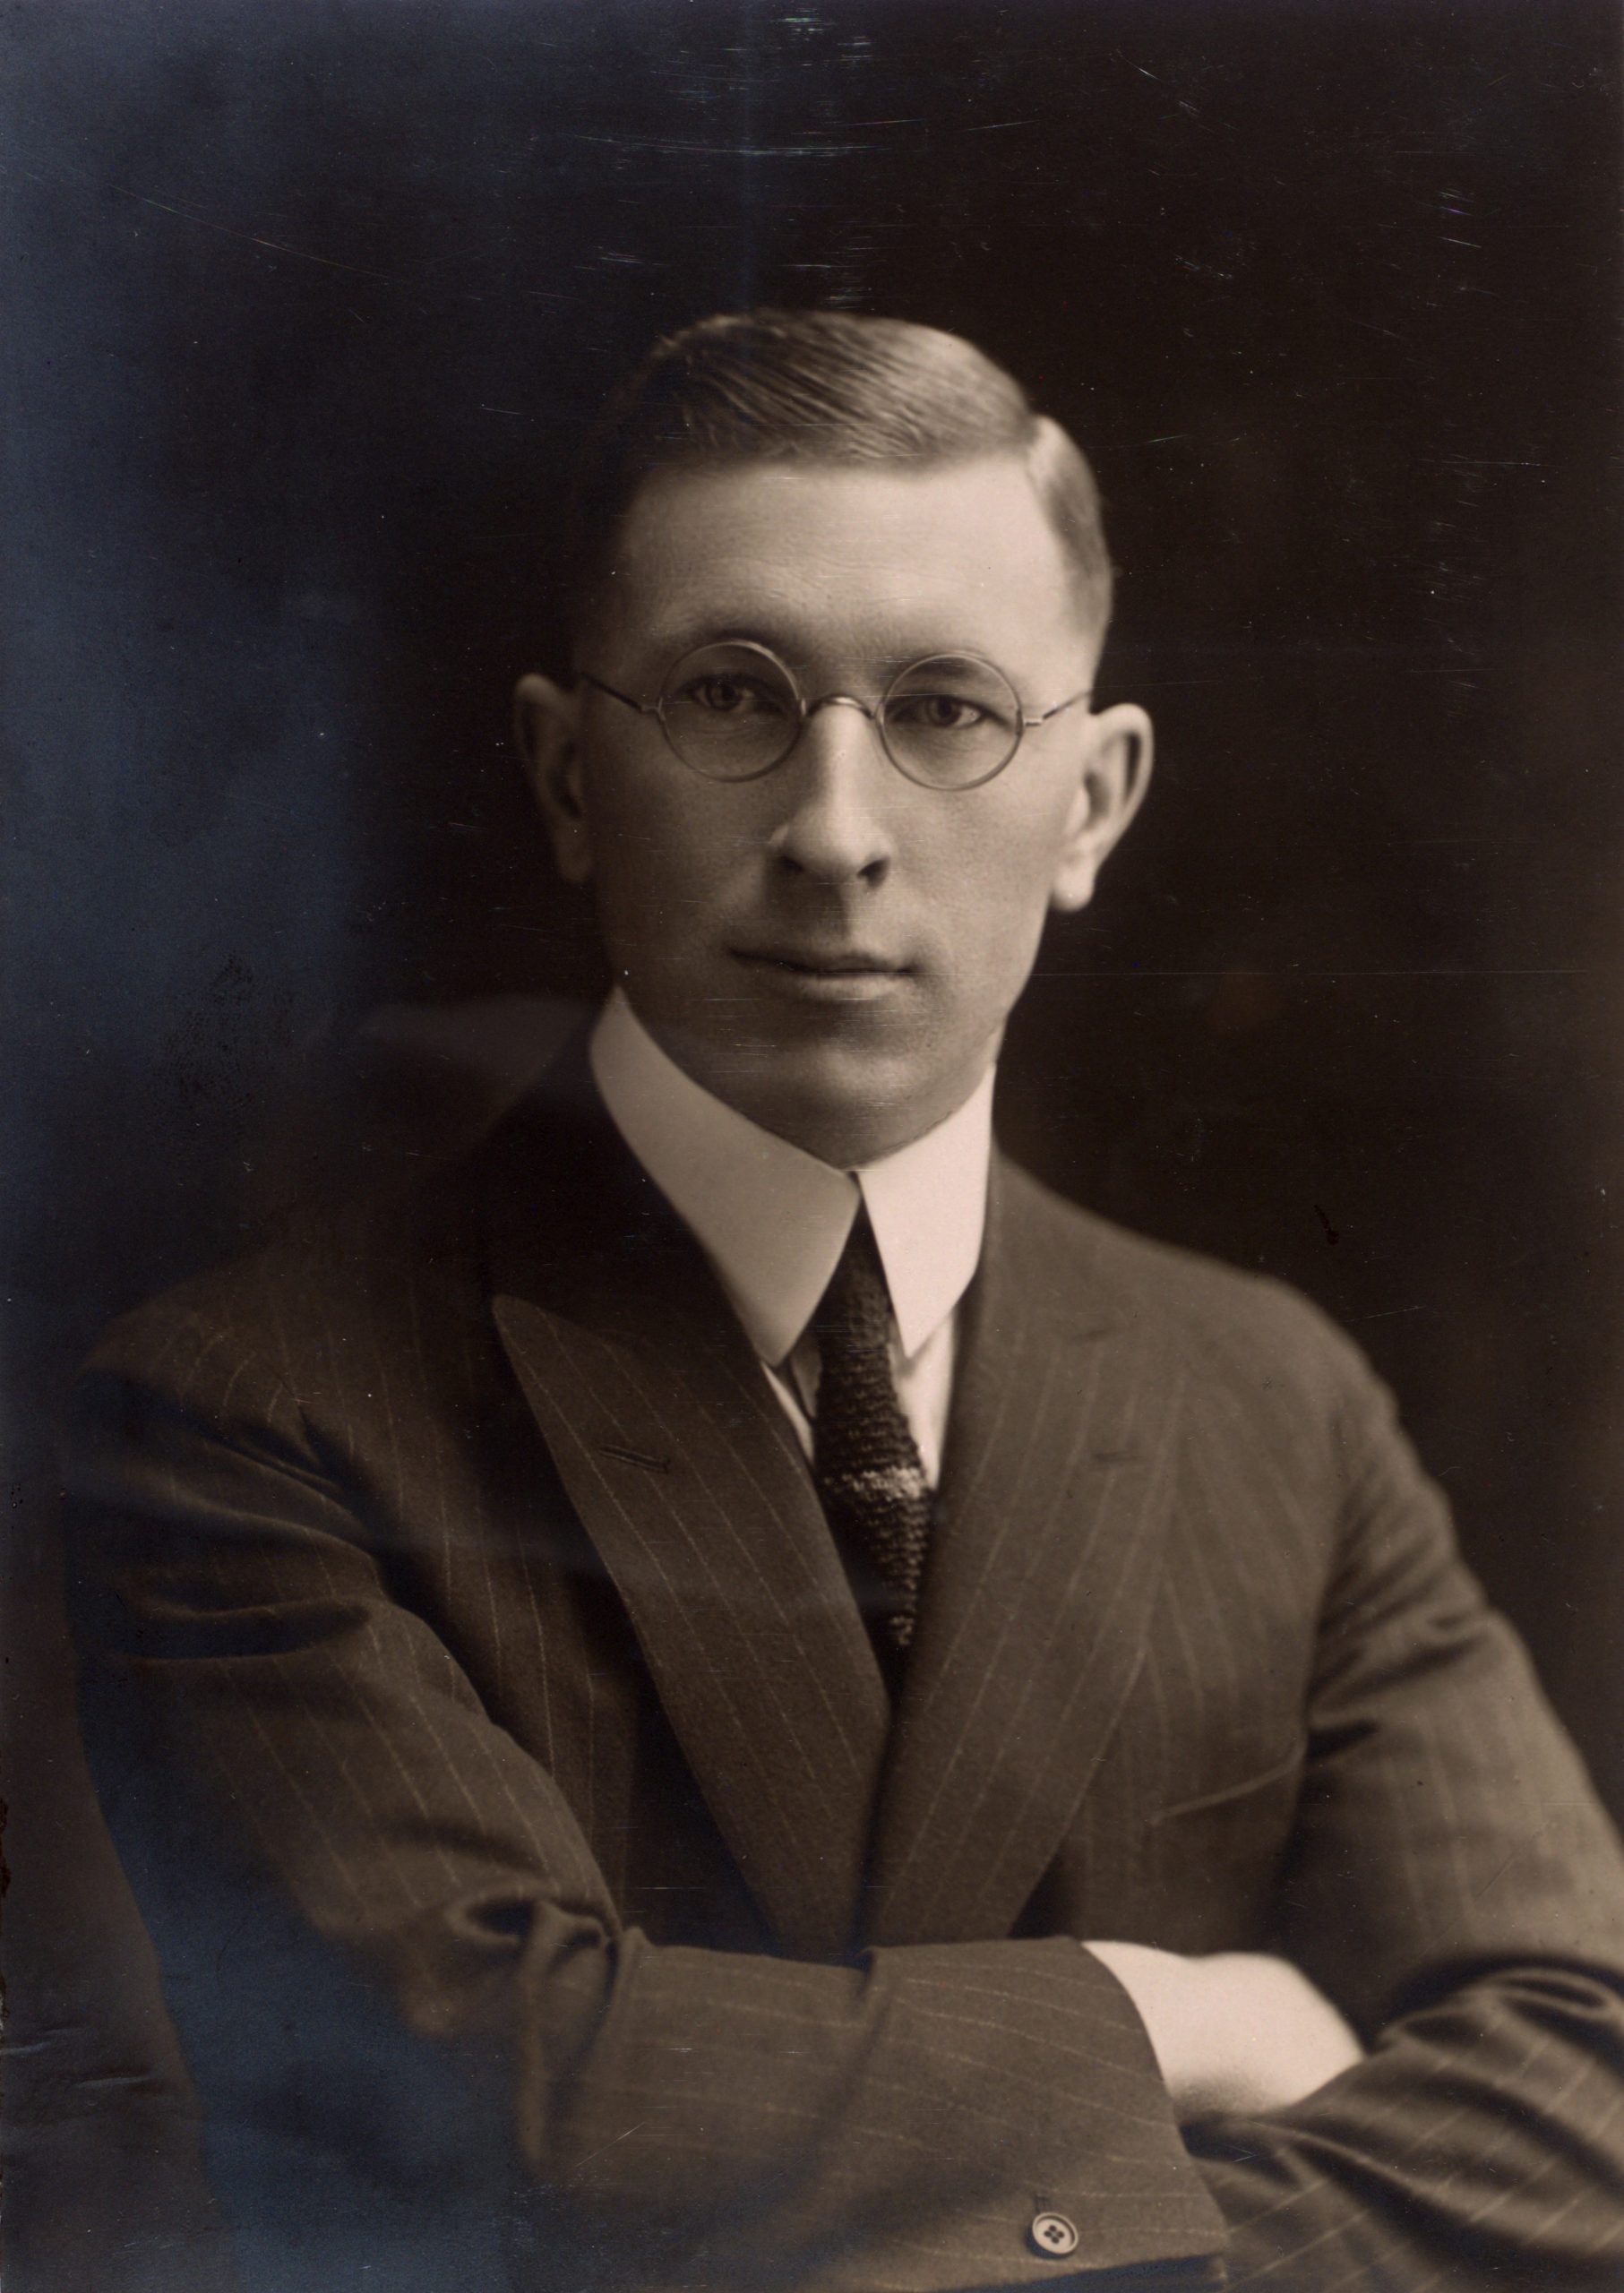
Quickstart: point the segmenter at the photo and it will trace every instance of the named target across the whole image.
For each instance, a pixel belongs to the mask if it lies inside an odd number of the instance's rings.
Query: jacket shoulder
[[[1359,1348],[1317,1304],[1285,1282],[1130,1230],[1061,1196],[1017,1165],[1005,1161],[1000,1165],[1006,1218],[1028,1275],[1064,1310],[1097,1307],[1151,1341],[1182,1353],[1205,1378],[1273,1392],[1285,1387],[1298,1400],[1322,1408],[1342,1401],[1351,1387],[1369,1390],[1378,1382]]]
[[[629,1200],[628,1155],[565,1069],[561,1082],[551,1074],[480,1138],[411,1184],[292,1209],[252,1248],[167,1290],[110,1324],[86,1364],[86,1372],[206,1392],[228,1381],[279,1382],[303,1403],[366,1392],[381,1372],[409,1357],[415,1372],[460,1390],[496,1344],[490,1312],[494,1259],[513,1260],[515,1235],[543,1267],[648,1218],[645,1199]]]
[[[305,1395],[360,1365],[411,1330],[463,1318],[476,1296],[481,1237],[473,1206],[439,1181],[412,1197],[313,1206],[288,1213],[251,1247],[167,1289],[116,1318],[103,1332],[84,1366],[83,1379],[107,1375],[163,1388],[205,1392],[215,1385],[265,1379]]]

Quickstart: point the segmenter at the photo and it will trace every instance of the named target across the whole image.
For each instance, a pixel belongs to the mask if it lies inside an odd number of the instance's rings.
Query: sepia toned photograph
[[[21,0],[2,17],[7,196],[2,1214],[5,1318],[3,2250],[10,2293],[1624,2293],[1624,777],[1620,773],[1620,21],[1600,0]]]

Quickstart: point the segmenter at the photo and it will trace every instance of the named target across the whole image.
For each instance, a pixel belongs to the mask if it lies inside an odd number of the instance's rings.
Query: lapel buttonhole
[[[611,1442],[601,1442],[597,1445],[603,1453],[652,1473],[667,1473],[672,1471],[673,1460],[667,1456],[657,1456]]]

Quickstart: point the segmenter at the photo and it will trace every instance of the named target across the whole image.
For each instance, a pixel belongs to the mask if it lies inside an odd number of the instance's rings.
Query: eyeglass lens
[[[792,674],[763,648],[736,641],[702,647],[675,664],[657,704],[666,737],[678,756],[692,769],[711,778],[737,781],[760,776],[785,760],[800,734],[802,698]],[[924,786],[966,789],[994,775],[1012,756],[1022,732],[1019,701],[1001,672],[972,657],[943,656],[913,664],[891,681],[875,713],[886,750],[903,774]]]

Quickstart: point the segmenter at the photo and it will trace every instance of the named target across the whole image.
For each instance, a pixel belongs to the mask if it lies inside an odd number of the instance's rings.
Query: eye
[[[971,731],[986,721],[991,712],[982,705],[960,696],[944,692],[910,693],[889,701],[886,711],[888,721],[931,733]]]
[[[679,698],[686,705],[712,717],[737,719],[760,715],[781,716],[784,712],[784,700],[765,683],[737,673],[712,672],[691,680],[683,686]]]

